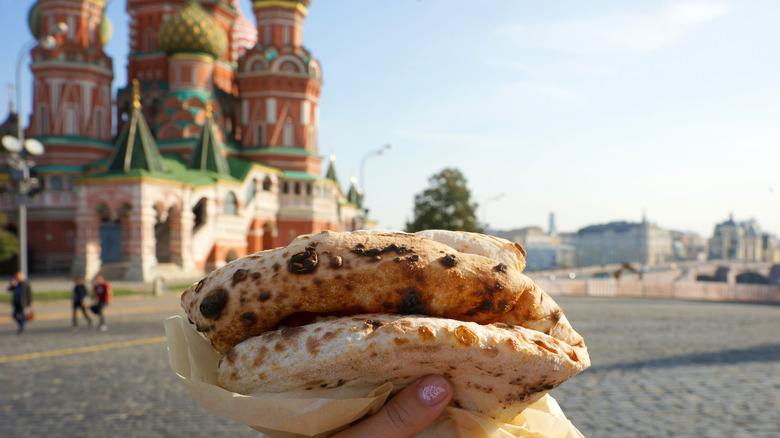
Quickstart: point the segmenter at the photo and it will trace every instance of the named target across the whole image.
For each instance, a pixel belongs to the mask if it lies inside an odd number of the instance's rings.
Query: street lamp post
[[[17,107],[17,137],[7,136],[2,137],[2,145],[9,153],[6,160],[7,164],[18,172],[14,179],[18,179],[19,229],[19,269],[27,280],[28,276],[27,243],[27,204],[29,192],[38,186],[38,179],[30,177],[30,169],[36,164],[27,156],[31,155],[35,156],[43,154],[43,145],[35,139],[24,139],[23,116],[23,102],[21,90],[22,65],[26,55],[36,44],[50,50],[56,47],[57,41],[54,35],[50,34],[40,39],[33,39],[23,44],[17,56],[15,84]],[[53,34],[62,34],[68,31],[68,26],[64,23],[60,23],[53,28]]]
[[[382,155],[392,148],[392,144],[387,144],[382,147],[374,151],[369,152],[363,157],[361,161],[360,174],[360,190],[361,196],[364,192],[365,186],[364,171],[366,162],[369,158]]]

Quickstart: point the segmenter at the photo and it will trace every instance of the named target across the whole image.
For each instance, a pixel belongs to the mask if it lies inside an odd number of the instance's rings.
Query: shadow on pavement
[[[678,355],[660,359],[612,364],[599,366],[593,366],[584,372],[607,372],[615,370],[634,370],[646,368],[663,368],[708,365],[736,364],[752,362],[780,362],[780,344],[765,345],[741,349],[732,349],[712,352]]]

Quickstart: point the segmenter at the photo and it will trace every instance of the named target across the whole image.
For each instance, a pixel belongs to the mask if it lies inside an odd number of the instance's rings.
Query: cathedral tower
[[[51,29],[61,24],[67,25],[67,32],[55,34],[57,45],[51,50],[38,45],[32,52],[33,92],[33,110],[28,132],[30,136],[40,138],[46,146],[46,154],[38,164],[79,165],[108,156],[113,135],[111,85],[113,77],[112,62],[103,49],[111,35],[111,23],[104,14],[106,3],[101,0],[39,0],[31,9],[29,17],[31,31],[36,38],[51,34]]]
[[[309,0],[258,0],[253,3],[258,31],[258,44],[252,49],[247,51],[239,67],[237,78],[241,101],[240,120],[243,154],[246,158],[288,171],[320,176],[321,170],[321,158],[317,154],[318,107],[321,84],[320,65],[303,46],[303,21],[308,12]]]

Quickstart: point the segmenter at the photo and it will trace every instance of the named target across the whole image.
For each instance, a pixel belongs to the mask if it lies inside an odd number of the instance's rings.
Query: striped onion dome
[[[219,58],[227,50],[227,36],[225,32],[213,17],[202,8],[198,0],[188,0],[185,6],[167,20],[160,28],[158,35],[158,40],[161,48],[166,54],[181,53],[204,53]]]

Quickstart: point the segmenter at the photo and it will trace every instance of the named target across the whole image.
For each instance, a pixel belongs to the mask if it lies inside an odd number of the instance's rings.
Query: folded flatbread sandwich
[[[454,385],[453,405],[507,421],[556,386],[590,366],[589,357],[583,340],[572,328],[558,305],[521,272],[525,264],[525,251],[509,241],[479,234],[435,231],[416,233],[341,233],[327,232],[299,237],[286,247],[246,256],[215,271],[182,293],[182,305],[190,320],[223,356],[220,366],[220,383],[225,389],[245,394],[379,384],[389,381],[402,386],[423,375],[434,373],[448,376]]]

